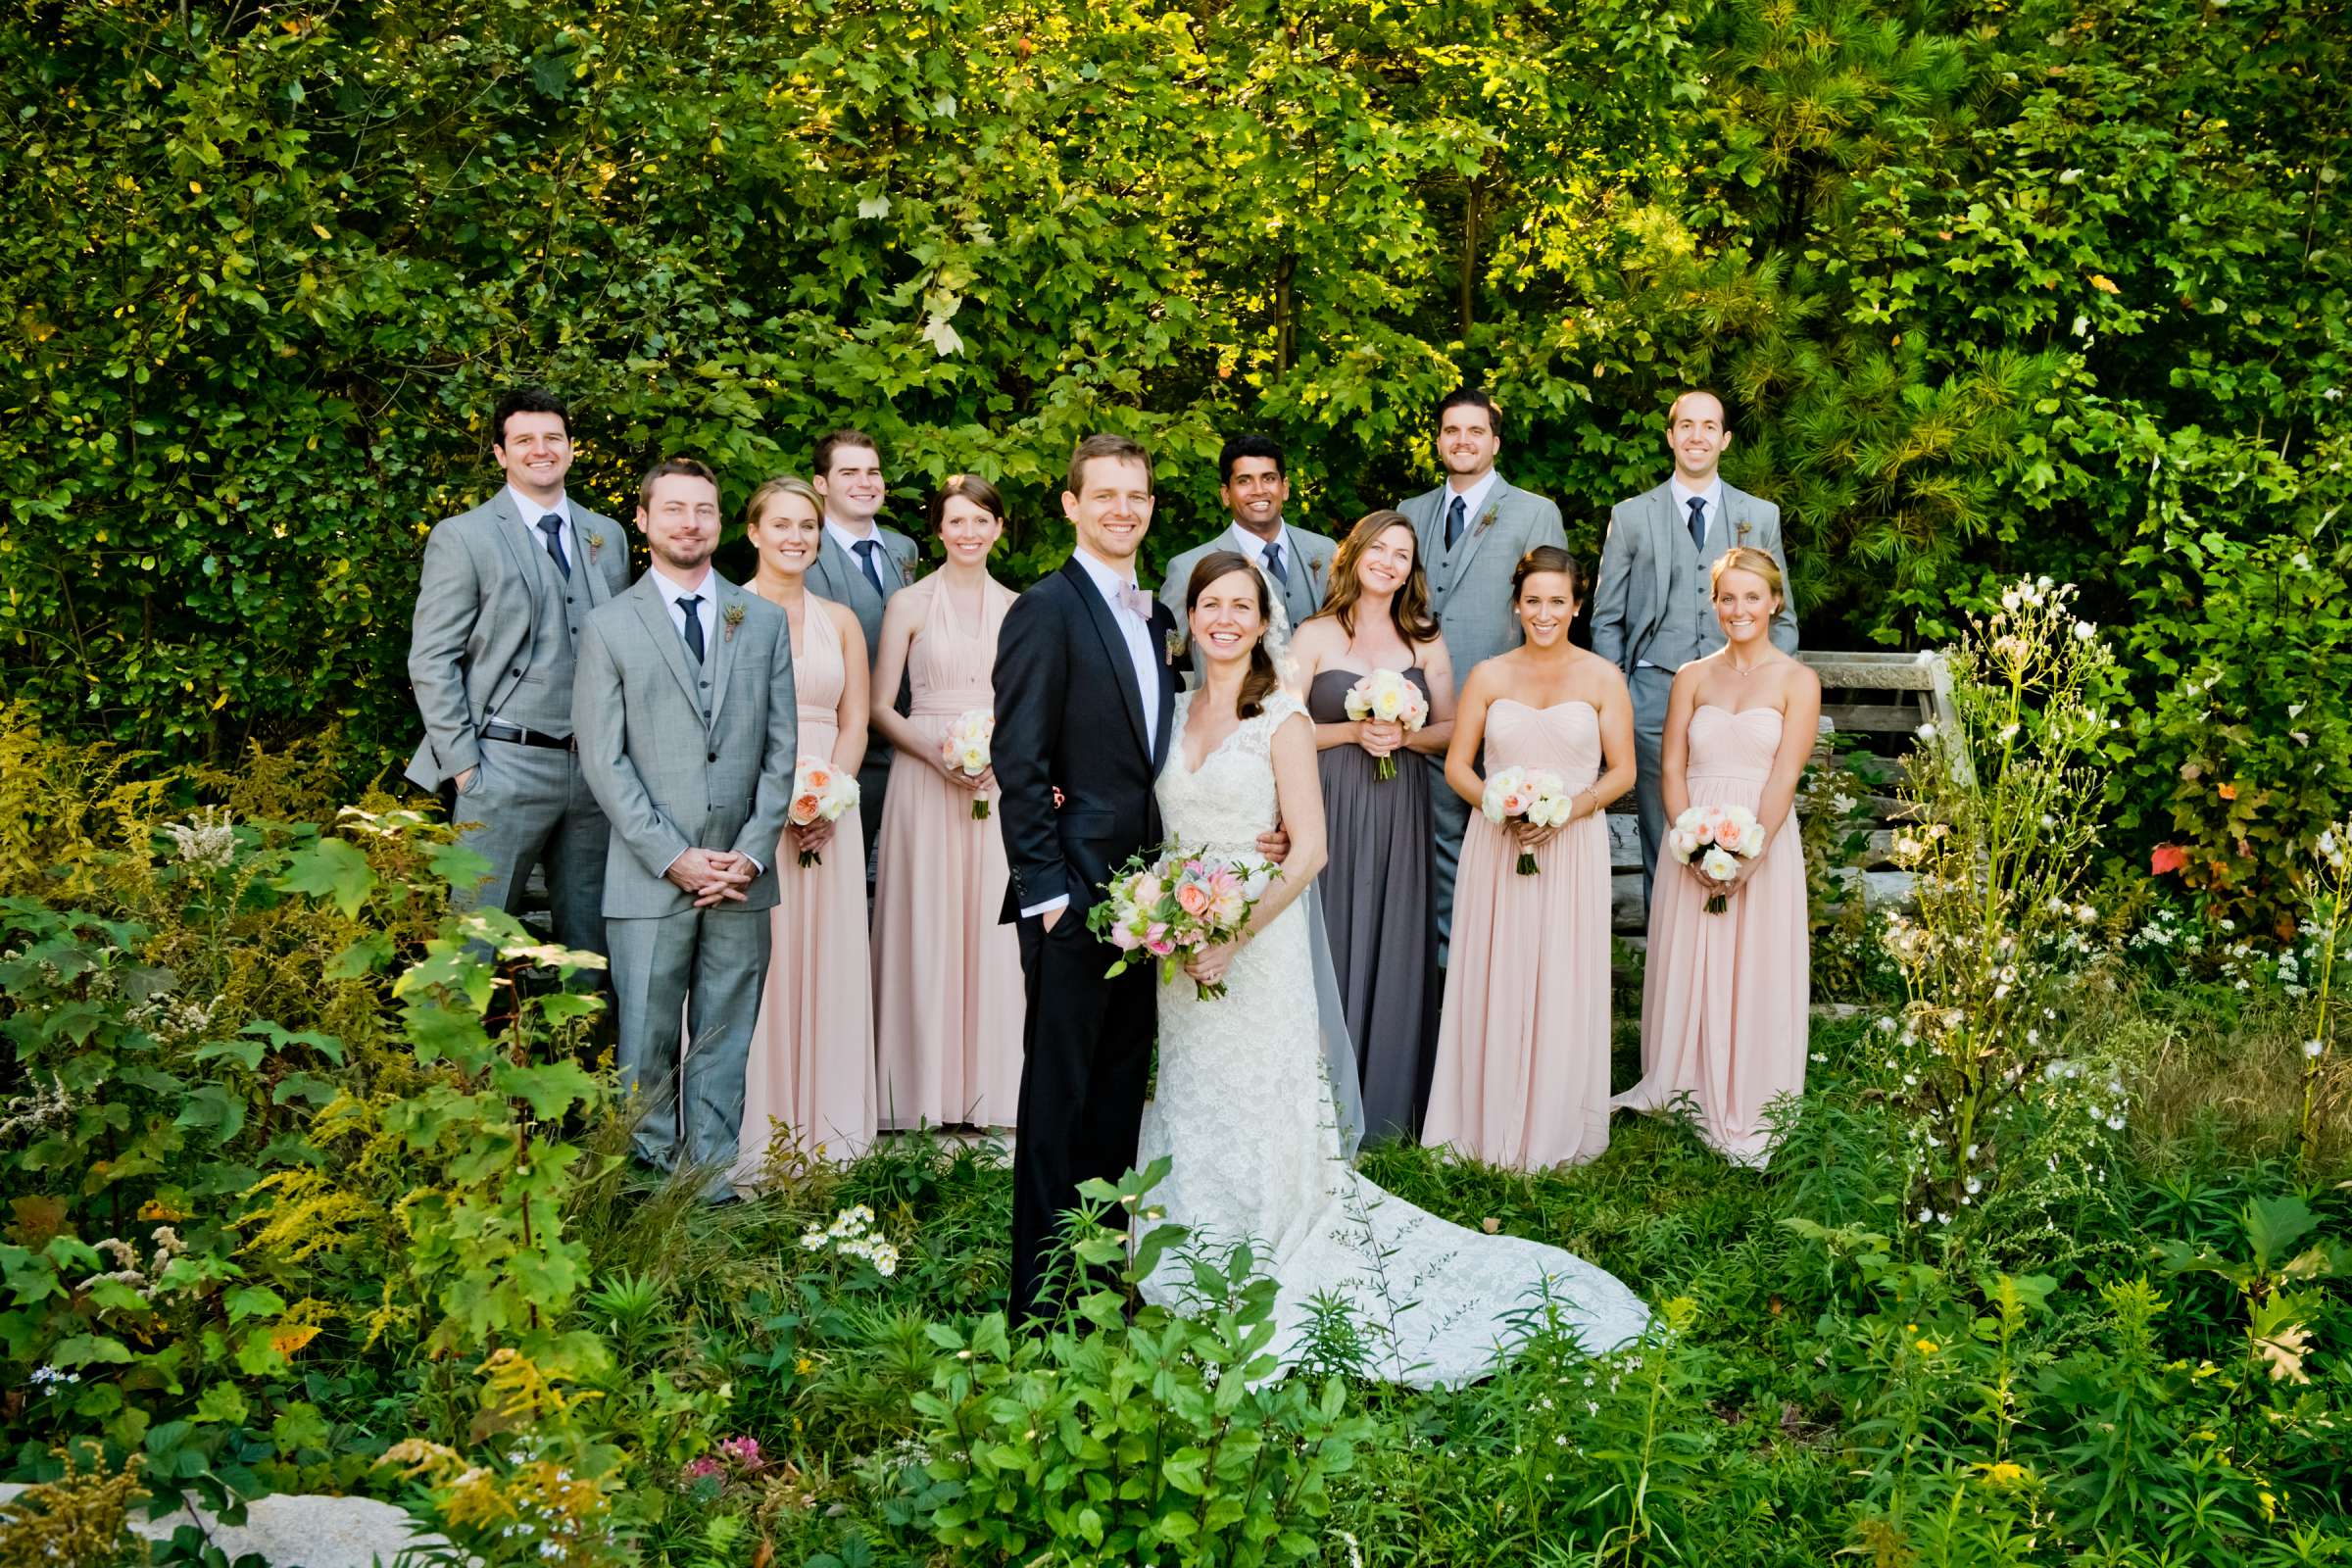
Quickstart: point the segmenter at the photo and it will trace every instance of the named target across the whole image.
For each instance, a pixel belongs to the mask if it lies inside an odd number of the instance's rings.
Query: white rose
[[[1703,873],[1715,881],[1728,882],[1738,876],[1738,863],[1734,857],[1721,848],[1714,848],[1709,850],[1700,863]]]
[[[1765,847],[1765,834],[1761,824],[1751,822],[1742,830],[1738,849],[1741,856],[1752,858],[1760,855]]]

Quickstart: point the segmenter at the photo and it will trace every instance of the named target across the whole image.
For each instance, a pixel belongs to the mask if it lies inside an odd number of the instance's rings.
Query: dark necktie
[[[1694,547],[1703,553],[1705,545],[1706,527],[1704,513],[1706,505],[1705,497],[1692,496],[1687,503],[1690,516],[1690,530]]]
[[[547,552],[564,578],[568,579],[571,574],[571,567],[562,542],[563,519],[559,514],[548,514],[538,520],[537,527],[545,536]]]
[[[682,635],[686,645],[698,664],[704,662],[706,652],[705,636],[699,614],[700,595],[679,596],[675,602],[683,612]]]
[[[876,555],[879,550],[878,541],[869,539],[857,542],[854,548],[859,559],[864,574],[878,596],[887,597],[884,592],[876,562]]]
[[[1282,558],[1282,548],[1279,540],[1266,544],[1263,559],[1264,566],[1277,582],[1288,587],[1288,571]]]
[[[1446,515],[1445,540],[1446,550],[1450,551],[1457,542],[1463,529],[1466,510],[1464,498],[1457,494],[1451,499]]]

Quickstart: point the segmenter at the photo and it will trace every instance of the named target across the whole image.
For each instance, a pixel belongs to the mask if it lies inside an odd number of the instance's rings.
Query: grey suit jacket
[[[825,599],[849,607],[859,621],[870,661],[878,651],[887,599],[917,579],[920,554],[914,541],[902,533],[876,523],[876,536],[884,547],[877,563],[885,592],[878,595],[856,558],[839,545],[828,529],[823,535],[818,557],[808,572],[808,585]]]
[[[425,732],[405,772],[421,789],[432,790],[480,763],[479,722],[561,648],[561,629],[547,623],[536,587],[539,568],[510,493],[504,486],[490,501],[435,524],[427,539],[414,613],[408,666]],[[574,576],[588,594],[591,611],[623,592],[628,584],[628,545],[621,525],[573,502],[569,510],[582,562],[574,562]]]
[[[1285,523],[1282,536],[1289,580],[1281,589],[1285,610],[1293,629],[1320,608],[1330,586],[1330,569],[1338,546],[1328,538]],[[1178,555],[1171,562],[1157,597],[1173,612],[1179,633],[1186,631],[1185,599],[1193,571],[1202,559],[1226,545],[1232,528],[1230,523],[1209,539]],[[1193,650],[1194,675],[1201,673],[1199,650]]]
[[[691,907],[692,899],[662,875],[677,856],[690,847],[747,853],[763,866],[740,907],[770,908],[778,899],[774,868],[796,780],[797,710],[788,624],[777,608],[715,575],[715,632],[703,666],[696,668],[650,571],[629,591],[589,615],[579,641],[573,711],[583,776],[611,824],[603,910],[609,918],[662,916]]]
[[[1444,485],[1399,503],[1397,509],[1414,523],[1424,570],[1429,578],[1433,610],[1440,621],[1459,691],[1476,664],[1517,646],[1523,638],[1512,611],[1510,579],[1520,560],[1528,551],[1543,545],[1566,548],[1559,508],[1551,500],[1518,489],[1499,477],[1477,517],[1468,520],[1466,533],[1447,561],[1444,545],[1444,511],[1450,491]]]
[[[1666,616],[1672,590],[1675,534],[1689,527],[1667,483],[1614,505],[1592,599],[1592,650],[1631,676]],[[1780,567],[1786,582],[1788,570],[1777,506],[1727,484],[1724,488],[1724,521],[1734,530],[1726,544],[1765,550]],[[1798,646],[1798,626],[1787,596],[1770,631],[1774,646],[1793,655]]]

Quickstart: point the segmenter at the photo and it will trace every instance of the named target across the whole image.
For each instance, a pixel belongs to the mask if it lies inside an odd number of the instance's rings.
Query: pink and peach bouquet
[[[1104,897],[1088,911],[1088,928],[1119,952],[1105,978],[1115,977],[1146,957],[1157,961],[1162,984],[1172,981],[1190,955],[1237,939],[1280,869],[1262,860],[1230,860],[1172,845],[1129,859],[1104,885]],[[1224,983],[1197,983],[1200,1000],[1226,996]]]
[[[1430,715],[1429,702],[1423,692],[1400,671],[1378,667],[1362,676],[1349,688],[1344,704],[1350,719],[1397,724],[1407,736],[1423,728]],[[1383,756],[1377,760],[1375,774],[1377,780],[1392,780],[1397,775],[1394,756]]]
[[[1739,806],[1692,806],[1678,816],[1667,836],[1666,849],[1679,863],[1695,864],[1707,881],[1727,887],[1739,877],[1740,859],[1753,860],[1763,853],[1766,843],[1765,831],[1752,812]],[[1728,906],[1726,892],[1716,891],[1703,906],[1708,913],[1724,913]]]
[[[943,737],[941,749],[943,760],[949,767],[976,779],[986,773],[992,764],[992,743],[995,720],[993,711],[986,710],[970,710],[957,716]],[[990,814],[990,801],[975,790],[969,813],[973,820],[986,820]]]
[[[1557,773],[1510,766],[1487,778],[1482,799],[1482,813],[1498,827],[1518,818],[1542,827],[1563,825],[1571,814],[1572,801]],[[1515,868],[1518,875],[1536,875],[1540,869],[1532,850],[1521,845]]]
[[[793,796],[787,819],[796,827],[809,827],[819,820],[835,821],[859,804],[859,785],[855,773],[836,768],[827,760],[804,758],[798,762]],[[805,868],[822,863],[820,852],[803,849],[798,856],[798,865]]]

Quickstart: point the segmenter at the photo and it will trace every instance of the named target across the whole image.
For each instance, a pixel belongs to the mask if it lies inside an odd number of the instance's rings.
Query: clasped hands
[[[726,902],[744,902],[749,884],[759,875],[759,867],[750,856],[737,852],[690,848],[681,854],[664,872],[664,878],[694,897],[695,908],[708,908]]]

